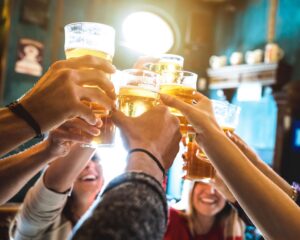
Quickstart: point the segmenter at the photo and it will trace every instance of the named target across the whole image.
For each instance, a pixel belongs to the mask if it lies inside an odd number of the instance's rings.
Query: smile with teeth
[[[203,197],[205,198],[200,198],[200,200],[202,203],[209,204],[214,204],[218,201],[214,198],[207,198]]]
[[[86,181],[95,181],[97,178],[97,176],[90,174],[85,176],[84,176],[79,180]]]

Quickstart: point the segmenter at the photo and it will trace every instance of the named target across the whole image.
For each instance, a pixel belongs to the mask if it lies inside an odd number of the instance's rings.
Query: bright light
[[[164,19],[157,15],[149,12],[137,12],[129,15],[124,21],[122,27],[122,32],[125,40],[124,45],[132,49],[144,54],[151,55],[165,53],[170,50],[174,43],[174,34],[172,29],[168,23]]]
[[[126,165],[127,150],[124,148],[120,134],[119,129],[117,129],[114,147],[101,147],[97,149],[97,151],[99,155],[101,160],[101,164],[103,169],[103,173],[105,181],[105,185],[109,183],[112,179],[121,174],[124,173],[124,172]]]

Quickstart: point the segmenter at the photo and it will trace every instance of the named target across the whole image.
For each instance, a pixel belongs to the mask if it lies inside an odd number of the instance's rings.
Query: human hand
[[[99,127],[100,128],[102,124],[101,119],[97,119],[97,122],[95,126],[89,124],[83,120],[79,118],[75,118],[66,122],[58,128],[50,132],[48,137],[46,141],[47,141],[47,150],[49,155],[55,157],[55,158],[60,157],[66,156],[70,151],[71,147],[76,143],[90,143],[94,136],[98,136],[100,133]]]
[[[92,125],[96,123],[96,118],[90,108],[81,101],[85,100],[95,102],[103,105],[106,109],[110,109],[114,107],[114,101],[116,97],[113,84],[109,80],[107,75],[112,73],[116,70],[111,63],[103,59],[88,55],[81,57],[68,59],[55,62],[41,78],[33,88],[22,97],[19,101],[40,125],[42,132],[48,131],[58,126],[67,120],[75,117],[79,117],[83,119],[87,122]],[[84,87],[84,85],[92,86],[94,87]]]
[[[251,149],[249,145],[244,141],[236,134],[229,131],[226,131],[225,133],[232,141],[244,154],[252,163],[256,165],[256,163],[260,162],[262,161],[258,155]]]
[[[160,59],[158,58],[157,58],[149,56],[142,56],[140,57],[139,57],[137,61],[134,63],[133,68],[138,69],[145,69],[145,64],[150,63],[154,63],[158,61]]]
[[[202,143],[201,138],[209,131],[213,130],[222,131],[217,122],[214,115],[211,101],[205,96],[196,91],[193,97],[197,103],[192,105],[189,104],[173,96],[164,94],[160,94],[160,98],[165,105],[178,109],[187,119],[188,121],[193,127],[196,133],[196,141],[201,147]]]
[[[112,118],[115,123],[121,130],[123,137],[124,144],[127,149],[144,148],[153,154],[161,163],[164,168],[168,169],[171,165],[179,149],[179,144],[181,137],[179,126],[179,120],[169,112],[165,106],[157,106],[136,118],[127,117],[121,111],[113,111]]]

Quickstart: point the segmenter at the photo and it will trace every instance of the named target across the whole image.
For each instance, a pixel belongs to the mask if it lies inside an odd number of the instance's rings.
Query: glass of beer
[[[137,117],[150,109],[155,106],[159,103],[159,75],[153,72],[145,70],[139,69],[127,69],[122,71],[122,79],[120,82],[120,86],[119,90],[118,99],[119,110],[129,117]]]
[[[157,56],[158,61],[155,63],[151,63],[145,64],[145,68],[151,71],[153,71],[160,74],[163,72],[173,72],[183,70],[184,59],[183,57],[179,55],[169,54],[162,54]]]
[[[67,59],[75,57],[79,57],[85,55],[92,55],[107,60],[111,62],[113,58],[115,49],[115,30],[111,26],[103,24],[91,22],[77,22],[69,24],[64,27],[65,33],[65,54]],[[97,118],[101,119],[103,123],[100,129],[101,131],[100,135],[94,138],[90,144],[84,145],[91,147],[108,146],[112,145],[114,141],[115,131],[115,127],[111,119],[109,110],[105,109],[101,104],[94,102],[89,102],[85,101],[85,104],[89,105],[95,114]],[[85,87],[93,87],[97,88],[97,86],[85,85]]]
[[[194,132],[188,132],[187,134],[186,141],[187,151],[185,155],[185,161],[183,169],[185,170],[185,174],[184,178],[206,182],[210,182],[214,179],[216,172],[206,155],[201,149],[198,145],[195,140],[195,136],[196,136]],[[215,117],[218,123],[224,131],[229,131],[233,132],[236,127],[238,123],[240,108],[227,102],[223,101],[218,101],[212,100],[213,109]]]
[[[194,95],[196,94],[197,74],[192,72],[186,71],[174,71],[172,77],[168,71],[163,71],[160,76],[161,79],[160,84],[160,93],[172,95],[189,104],[195,103]],[[175,115],[179,118],[180,122],[180,126],[182,135],[185,136],[188,131],[192,131],[192,127],[181,113],[181,112],[173,108],[170,108],[171,113]]]

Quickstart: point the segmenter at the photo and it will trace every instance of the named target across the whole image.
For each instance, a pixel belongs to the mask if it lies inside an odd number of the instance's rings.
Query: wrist
[[[48,108],[43,108],[41,111],[41,106],[44,105],[39,102],[33,100],[29,97],[25,96],[19,100],[19,104],[20,102],[25,109],[26,109],[39,125],[41,130],[41,132],[45,132],[49,130],[50,130],[51,127],[49,125],[50,121],[49,117],[50,115],[45,113],[45,112],[47,109]],[[52,116],[56,114],[51,114]]]
[[[164,179],[164,175],[163,173],[156,163],[157,162],[154,162],[152,158],[145,153],[143,152],[132,152],[132,153],[128,155],[126,171],[141,172],[145,173],[152,176],[157,179],[161,184],[163,180]]]
[[[159,160],[163,159],[162,158],[162,156],[160,152],[155,145],[156,144],[150,143],[152,142],[142,143],[142,141],[138,141],[135,143],[136,142],[129,144],[129,150],[136,149],[144,149],[148,151],[153,155]]]
[[[214,124],[207,124],[203,129],[201,132],[196,132],[197,135],[196,140],[200,147],[202,147],[209,143],[213,141],[213,139],[218,138],[218,136],[222,135],[225,136],[224,132],[218,125]]]

